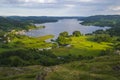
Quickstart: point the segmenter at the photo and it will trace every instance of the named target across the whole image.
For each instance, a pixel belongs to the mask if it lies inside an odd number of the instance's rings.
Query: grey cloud
[[[45,3],[41,3],[39,2],[38,4],[38,1],[33,1],[25,2],[25,0],[0,0],[0,7],[1,7],[0,9],[4,8],[8,8],[8,7],[12,9],[15,9],[16,11],[16,15],[17,13],[17,9],[15,8],[19,8],[24,10],[31,9],[31,10],[38,9],[42,10],[45,9],[49,11],[49,12],[54,10],[55,11],[59,11],[57,10],[63,11],[61,12],[65,14],[63,15],[68,15],[66,14],[73,15],[86,15],[101,14],[114,14],[118,13],[118,14],[120,13],[119,9],[115,9],[120,6],[120,0],[86,0],[88,1],[84,0],[55,0],[55,2],[53,3],[43,2]],[[29,15],[29,12],[28,13]]]

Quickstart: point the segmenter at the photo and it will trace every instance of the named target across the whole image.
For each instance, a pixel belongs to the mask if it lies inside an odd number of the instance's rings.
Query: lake
[[[28,32],[25,33],[26,35],[35,37],[40,36],[49,35],[50,34],[55,36],[55,38],[58,37],[59,33],[64,32],[62,31],[66,31],[70,33],[68,34],[72,34],[72,32],[78,30],[76,31],[80,31],[82,34],[86,34],[91,33],[97,30],[101,29],[105,30],[111,28],[109,27],[105,27],[91,26],[85,26],[80,24],[81,21],[79,21],[76,19],[64,19],[60,20],[58,22],[54,22],[41,24],[35,24],[38,26],[42,25],[46,26],[46,27],[42,29],[32,30]]]

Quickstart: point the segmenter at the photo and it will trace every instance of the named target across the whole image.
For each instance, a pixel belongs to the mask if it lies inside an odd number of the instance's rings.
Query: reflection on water
[[[83,34],[92,33],[94,31],[101,29],[105,30],[111,28],[109,27],[103,27],[89,26],[85,26],[80,24],[81,21],[79,21],[75,19],[62,19],[64,20],[60,20],[57,22],[48,23],[40,24],[35,24],[39,26],[42,25],[46,26],[46,27],[42,29],[34,30],[27,32],[26,31],[26,35],[31,36],[37,36],[35,37],[40,36],[49,35],[50,34],[55,35],[56,38],[58,36],[60,32],[66,31],[69,32],[70,35],[73,31],[78,30]]]

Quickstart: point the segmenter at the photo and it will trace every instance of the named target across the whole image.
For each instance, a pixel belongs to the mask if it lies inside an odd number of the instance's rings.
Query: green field
[[[43,48],[51,46],[51,44],[50,43],[46,43],[45,40],[52,38],[54,37],[51,35],[47,35],[45,36],[39,37],[34,37],[36,38],[32,37],[31,37],[17,38],[13,39],[11,43],[12,44],[14,45],[15,43],[18,44],[19,47],[23,46],[21,47],[32,48]],[[16,44],[16,46],[17,46],[17,45]]]
[[[99,43],[92,40],[93,38],[93,36],[81,36],[79,37],[71,37],[72,40],[70,44],[72,47],[68,47],[70,48],[66,47],[58,48],[53,50],[56,55],[58,55],[58,56],[71,54],[76,55],[91,56],[95,56],[99,55],[99,53],[103,50],[105,50],[109,48],[113,48],[111,47],[112,43],[104,42]]]

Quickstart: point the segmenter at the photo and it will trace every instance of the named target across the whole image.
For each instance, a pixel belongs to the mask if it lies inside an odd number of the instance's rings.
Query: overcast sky
[[[82,16],[99,15],[109,15],[120,14],[120,0],[0,0],[0,15],[5,16],[15,15],[24,16]]]

